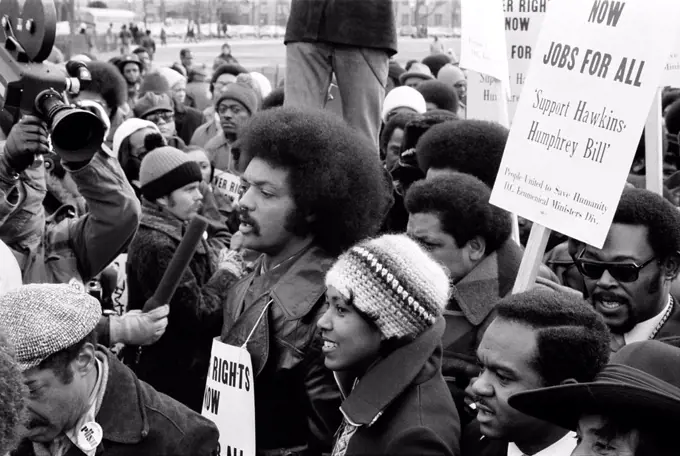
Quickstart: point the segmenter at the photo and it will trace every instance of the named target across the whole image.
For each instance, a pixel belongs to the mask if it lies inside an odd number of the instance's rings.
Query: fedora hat
[[[627,345],[611,357],[610,363],[598,374],[593,382],[583,383],[571,383],[519,393],[509,398],[509,404],[514,408],[526,414],[568,429],[576,429],[580,417],[586,413],[597,413],[655,427],[675,426],[680,419],[680,348],[658,341],[645,341]]]

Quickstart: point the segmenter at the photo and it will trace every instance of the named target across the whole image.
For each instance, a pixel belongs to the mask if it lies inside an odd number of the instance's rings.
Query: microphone
[[[196,215],[191,222],[168,266],[153,296],[144,305],[143,312],[148,312],[165,304],[170,302],[179,284],[181,278],[188,266],[208,225],[208,220],[200,215]]]

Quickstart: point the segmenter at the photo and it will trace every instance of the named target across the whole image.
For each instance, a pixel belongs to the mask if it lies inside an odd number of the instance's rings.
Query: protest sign
[[[668,86],[677,88],[680,87],[680,34],[677,35],[674,41],[675,45],[672,50],[665,68],[660,86],[664,87]]]
[[[233,346],[222,343],[219,338],[215,338],[213,342],[202,410],[202,415],[215,423],[220,433],[218,456],[256,456],[255,440],[254,376],[250,356],[246,349]]]
[[[619,200],[650,105],[655,94],[675,38],[674,23],[680,12],[680,2],[673,0],[648,0],[644,2],[593,0],[551,0],[533,56],[522,97],[519,103],[491,199],[492,203],[542,225],[597,247],[603,245]]]
[[[235,201],[239,201],[242,185],[241,182],[240,177],[228,172],[216,169],[215,168],[212,183],[214,191],[219,192],[230,197]]]
[[[512,122],[533,53],[544,16],[549,4],[549,0],[503,0],[505,39],[508,63],[509,79],[509,93],[503,100],[506,106],[508,123]],[[502,91],[500,81],[488,76],[470,73],[468,80],[468,118],[487,120],[503,123],[504,113],[499,105],[502,95]]]
[[[461,4],[462,23],[461,34],[461,53],[460,66],[490,76],[507,84],[509,77],[503,24],[504,20],[502,0],[463,0]]]

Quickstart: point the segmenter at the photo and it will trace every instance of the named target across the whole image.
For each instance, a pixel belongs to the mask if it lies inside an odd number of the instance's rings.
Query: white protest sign
[[[510,92],[506,98],[507,114],[508,122],[512,122],[530,63],[545,13],[549,4],[549,0],[503,0],[505,40],[507,52]],[[504,112],[499,106],[502,92],[500,82],[487,76],[471,74],[468,80],[468,118],[487,120],[503,123]]]
[[[461,33],[461,55],[460,66],[495,78],[502,81],[508,81],[508,64],[506,54],[505,36],[503,30],[503,24],[504,20],[502,0],[462,0],[461,5],[462,22]]]
[[[519,103],[491,199],[492,203],[549,228],[598,247],[603,245],[623,188],[644,123],[675,38],[675,22],[680,13],[680,3],[676,0],[616,1],[598,0],[551,0],[533,56],[522,97]]]
[[[216,169],[215,168],[212,183],[214,190],[219,192],[224,195],[230,196],[234,201],[238,201],[242,185],[241,182],[240,177],[228,172]]]
[[[674,41],[675,45],[672,50],[664,71],[662,81],[660,85],[663,87],[668,86],[677,88],[680,87],[680,34],[676,33],[676,37]]]
[[[255,456],[256,452],[255,439],[255,413],[254,378],[250,356],[246,349],[224,344],[217,337],[213,341],[202,411],[202,415],[215,423],[220,433],[218,456]]]

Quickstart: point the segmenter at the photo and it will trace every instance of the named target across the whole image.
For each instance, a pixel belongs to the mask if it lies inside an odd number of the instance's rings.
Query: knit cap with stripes
[[[378,238],[363,241],[342,254],[326,275],[326,284],[335,288],[356,308],[374,322],[382,333],[383,339],[410,337],[416,337],[433,325],[447,304],[449,295],[449,279],[443,267],[430,257],[415,241],[404,235],[385,235]]]

